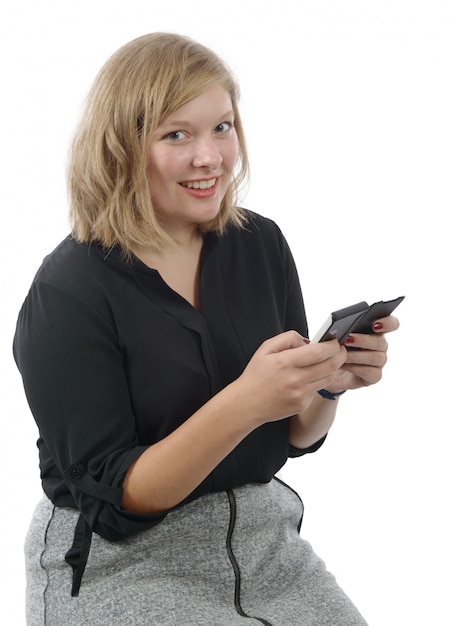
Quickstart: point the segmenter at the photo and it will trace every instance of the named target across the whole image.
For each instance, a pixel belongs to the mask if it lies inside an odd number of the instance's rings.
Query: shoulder
[[[242,249],[244,255],[249,255],[262,254],[268,256],[276,256],[279,258],[285,258],[288,254],[290,255],[288,244],[279,226],[274,220],[252,211],[248,210],[242,210],[247,220],[242,228],[232,227],[221,239],[221,246],[225,249],[230,248],[235,253]]]
[[[100,246],[81,243],[77,242],[69,235],[50,253],[45,257],[35,276],[35,281],[42,281],[46,282],[67,284],[73,281],[81,280],[92,272],[97,273],[101,270],[101,265],[100,261],[101,253]]]
[[[84,292],[92,287],[98,287],[107,283],[121,270],[126,273],[131,273],[125,261],[121,261],[120,252],[114,249],[110,251],[106,250],[97,244],[79,243],[69,235],[48,255],[44,259],[34,278],[33,284],[42,283],[67,291]]]
[[[96,244],[86,244],[77,242],[69,235],[49,254],[45,257],[33,280],[23,306],[37,310],[47,311],[52,307],[60,310],[90,306],[104,314],[108,312],[112,294],[122,292],[120,285],[132,281],[130,267],[122,258],[120,251],[115,249],[109,251]]]
[[[275,221],[256,212],[247,209],[242,211],[247,219],[243,231],[253,234],[260,234],[263,236],[281,236],[281,230]]]

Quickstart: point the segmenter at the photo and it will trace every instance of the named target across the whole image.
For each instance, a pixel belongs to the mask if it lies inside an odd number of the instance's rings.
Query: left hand
[[[373,322],[373,334],[350,334],[345,343],[346,347],[359,349],[348,350],[346,361],[334,376],[331,382],[327,387],[329,391],[333,393],[372,385],[378,382],[382,377],[382,370],[387,361],[387,354],[388,344],[385,337],[386,333],[394,331],[399,327],[398,319],[392,315]]]

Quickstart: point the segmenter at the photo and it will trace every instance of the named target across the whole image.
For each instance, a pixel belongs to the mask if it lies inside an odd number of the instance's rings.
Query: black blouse
[[[78,244],[69,236],[45,259],[34,280],[19,315],[14,344],[14,354],[23,379],[28,401],[39,429],[38,442],[43,489],[56,506],[77,507],[93,530],[109,540],[117,540],[157,524],[165,515],[137,515],[121,509],[122,483],[127,468],[152,444],[171,433],[211,397],[241,374],[252,355],[264,340],[291,328],[307,336],[306,318],[297,273],[290,250],[278,227],[270,220],[247,211],[249,220],[245,229],[231,228],[225,235],[207,234],[202,252],[200,282],[200,312],[167,286],[158,273],[136,259],[126,261],[118,248],[107,251],[97,245]],[[288,444],[288,419],[261,426],[244,439],[211,473],[187,499],[251,482],[268,482],[288,458],[316,450],[324,440],[306,450],[296,450]]]

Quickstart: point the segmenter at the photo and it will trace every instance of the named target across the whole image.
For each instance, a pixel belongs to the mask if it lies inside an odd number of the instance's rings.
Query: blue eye
[[[215,128],[215,132],[220,133],[226,133],[230,131],[233,127],[233,123],[225,121],[221,123]]]
[[[168,139],[174,141],[179,141],[185,138],[186,138],[186,134],[182,131],[172,131],[164,136],[164,139]]]

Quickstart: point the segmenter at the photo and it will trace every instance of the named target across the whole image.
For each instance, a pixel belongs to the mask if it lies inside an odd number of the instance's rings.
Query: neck
[[[169,247],[162,250],[157,250],[144,247],[133,250],[134,254],[146,265],[152,269],[157,270],[163,279],[170,287],[184,298],[194,307],[199,309],[199,271],[201,251],[204,240],[200,232],[197,237],[193,237],[182,244]]]
[[[193,258],[199,258],[200,253],[203,245],[204,238],[202,233],[197,230],[189,234],[185,233],[183,237],[174,237],[175,243],[166,245],[158,249],[151,246],[136,246],[131,250],[137,257],[150,267],[156,267],[162,263],[172,263],[185,262],[186,259]]]

